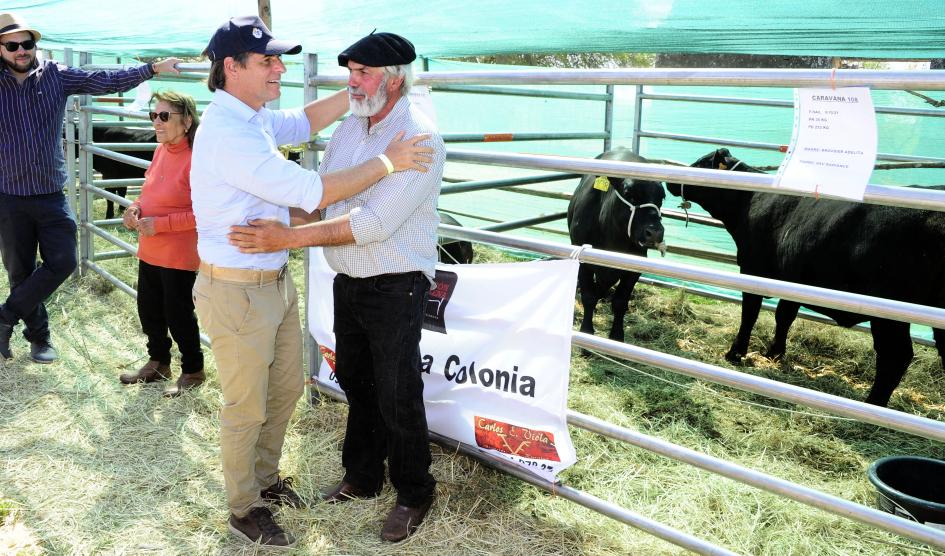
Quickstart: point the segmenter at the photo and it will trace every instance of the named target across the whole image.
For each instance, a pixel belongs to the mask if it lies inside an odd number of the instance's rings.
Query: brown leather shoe
[[[431,506],[434,498],[432,496],[419,507],[410,507],[396,504],[389,514],[386,520],[382,530],[381,536],[383,540],[391,542],[398,542],[404,540],[416,530],[422,522]]]
[[[230,532],[242,540],[252,543],[257,543],[262,547],[274,549],[288,549],[295,545],[296,540],[292,534],[285,531],[274,521],[271,511],[267,508],[261,507],[255,507],[246,516],[239,518],[232,514],[229,515],[228,525]]]
[[[367,499],[376,497],[380,494],[381,488],[374,491],[364,490],[344,481],[342,481],[322,494],[322,499],[329,503],[340,503],[349,501],[355,499]]]
[[[171,376],[171,371],[169,366],[153,360],[149,360],[146,364],[141,367],[137,372],[121,374],[119,378],[121,383],[125,384],[146,383],[168,380]]]
[[[198,387],[205,382],[206,378],[204,371],[199,371],[194,373],[182,373],[175,385],[165,390],[164,395],[166,397],[177,397],[184,393],[184,391]]]

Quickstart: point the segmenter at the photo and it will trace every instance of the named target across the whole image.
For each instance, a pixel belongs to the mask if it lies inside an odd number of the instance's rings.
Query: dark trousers
[[[181,365],[183,373],[191,373],[203,370],[203,355],[200,343],[198,323],[194,308],[193,295],[192,290],[197,276],[197,272],[155,266],[139,260],[137,308],[142,328],[148,339],[147,344],[149,359],[165,364],[171,364],[171,340],[168,336],[169,330],[181,353]]]
[[[71,275],[77,264],[76,225],[63,192],[49,194],[26,196],[0,195],[0,250],[12,290],[0,310],[0,318],[7,324],[15,325],[21,319],[25,325],[24,335],[30,342],[46,342],[49,338],[48,316],[43,302]],[[37,247],[43,263],[37,265]]]
[[[412,507],[419,506],[433,494],[435,480],[429,472],[431,457],[423,398],[419,343],[430,283],[421,272],[411,272],[358,279],[339,274],[334,280],[334,330],[336,337],[336,376],[348,399],[349,411],[341,461],[345,469],[345,481],[365,490],[378,490],[384,483],[384,461],[386,456],[391,482],[398,492],[398,503]]]

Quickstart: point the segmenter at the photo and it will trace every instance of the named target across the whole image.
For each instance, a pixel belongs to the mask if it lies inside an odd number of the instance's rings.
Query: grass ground
[[[194,393],[170,401],[161,397],[162,386],[121,386],[117,374],[142,364],[145,353],[132,299],[93,274],[65,284],[48,303],[61,361],[49,366],[32,365],[24,355],[28,347],[18,335],[14,341],[15,356],[0,371],[0,554],[255,554],[256,550],[229,537],[218,449],[218,412],[221,402],[212,355],[208,359],[210,382]],[[864,469],[877,457],[903,453],[945,458],[942,445],[872,426],[804,412],[801,408],[648,368],[574,354],[572,361],[570,404],[571,408],[719,457],[866,504],[875,503]],[[281,512],[281,522],[301,538],[297,554],[590,554],[678,554],[683,550],[493,471],[469,459],[434,447],[433,473],[439,482],[437,503],[419,533],[396,547],[378,540],[379,528],[395,496],[389,488],[376,500]],[[935,554],[930,549],[582,430],[571,429],[580,461],[562,475],[566,483],[743,554]],[[873,358],[870,339],[864,334],[803,322],[796,323],[786,360],[776,363],[757,354],[774,329],[770,315],[762,315],[743,371],[861,400],[872,380]],[[651,287],[639,287],[627,320],[627,341],[727,367],[723,358],[738,318],[739,307]],[[300,401],[287,440],[283,469],[310,499],[338,478],[346,405],[327,401],[310,404]],[[917,347],[917,356],[890,406],[941,420],[945,409],[942,368],[933,350]],[[122,259],[102,263],[111,272],[133,282],[134,263]],[[601,311],[597,329],[606,330],[609,311]],[[480,249],[480,258],[494,260],[503,256]],[[300,260],[292,259],[301,282]]]

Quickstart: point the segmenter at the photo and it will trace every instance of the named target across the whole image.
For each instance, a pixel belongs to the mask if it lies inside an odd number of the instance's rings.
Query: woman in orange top
[[[145,182],[140,197],[124,212],[123,223],[129,229],[137,230],[139,235],[138,312],[143,331],[147,337],[148,362],[135,373],[121,374],[120,381],[126,384],[170,379],[171,343],[168,330],[180,349],[182,373],[175,386],[164,392],[167,397],[176,396],[203,383],[205,379],[197,318],[194,311],[192,291],[199,265],[195,219],[192,209],[189,177],[191,164],[191,150],[199,118],[193,98],[184,94],[169,91],[153,93],[151,100],[158,102],[149,114],[159,143],[150,166],[145,175]]]

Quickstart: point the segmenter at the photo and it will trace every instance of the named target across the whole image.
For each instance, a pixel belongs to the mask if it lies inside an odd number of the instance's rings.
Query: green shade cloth
[[[460,2],[453,0],[362,0],[358,2],[271,0],[274,35],[302,42],[305,51],[332,56],[374,29],[405,35],[415,44],[419,55],[440,57],[522,52],[657,52],[732,53],[896,58],[945,58],[945,12],[942,0],[912,0],[908,1],[850,0],[730,0],[722,3],[699,0],[605,0],[591,1],[529,0],[514,2],[491,0]],[[0,10],[17,12],[43,33],[43,46],[54,48],[68,47],[105,53],[151,55],[202,51],[215,27],[230,16],[257,13],[256,0],[163,0],[142,4],[121,0],[5,0]]]

